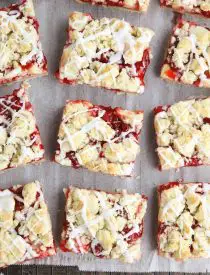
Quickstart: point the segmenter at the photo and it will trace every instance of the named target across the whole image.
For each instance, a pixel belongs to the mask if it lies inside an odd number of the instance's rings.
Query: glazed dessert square
[[[10,168],[13,168],[24,165],[28,163],[37,163],[44,159],[44,148],[41,141],[40,134],[38,127],[37,127],[35,118],[33,113],[32,106],[28,99],[27,92],[29,85],[25,82],[21,87],[21,88],[14,91],[13,94],[0,97],[0,171]]]
[[[68,101],[64,109],[63,116],[58,135],[57,146],[55,157],[55,161],[60,164],[66,166],[71,166],[75,168],[84,167],[95,172],[100,172],[116,176],[131,176],[134,168],[134,162],[140,150],[138,139],[141,131],[143,119],[143,111],[134,111],[124,110],[118,107],[113,109],[112,108],[99,105],[94,105],[88,101],[80,100],[75,101]]]
[[[149,0],[122,0],[124,1],[119,0],[115,1],[111,0],[76,0],[77,2],[82,3],[88,3],[94,5],[100,5],[112,8],[114,7],[117,8],[125,9],[130,11],[145,12],[147,11],[149,4]]]
[[[171,8],[177,12],[182,13],[189,13],[210,18],[210,4],[209,0],[191,0],[187,1],[183,0],[160,0],[160,3],[162,7],[166,7]]]
[[[131,26],[131,25],[123,20],[104,18],[96,20],[89,14],[74,12],[69,16],[69,26],[68,39],[64,49],[60,64],[59,71],[55,74],[61,83],[74,84],[88,84],[95,87],[101,87],[116,91],[116,92],[141,93],[144,91],[144,76],[151,59],[151,53],[149,45],[154,33],[150,29]]]
[[[1,52],[0,61],[0,84],[6,84],[17,81],[40,76],[47,74],[47,62],[42,50],[38,32],[39,26],[38,22],[35,16],[32,0],[22,0],[22,4],[14,4],[6,8],[0,8],[0,54]]]
[[[124,262],[131,263],[139,259],[141,255],[141,249],[140,244],[143,232],[143,219],[146,212],[147,204],[147,198],[137,193],[135,194],[127,194],[126,192],[118,193],[109,193],[101,191],[81,189],[73,187],[64,190],[66,198],[65,219],[61,240],[60,248],[65,252],[72,252],[80,254],[91,253],[96,257],[110,259],[118,259]]]
[[[1,249],[0,258],[0,267],[4,267],[37,258],[42,258],[54,255],[56,253],[53,240],[51,224],[47,206],[44,200],[42,190],[39,182],[36,181],[25,185],[18,185],[4,190],[0,190],[0,222],[1,226],[0,231],[0,245]]]
[[[210,87],[210,29],[198,25],[192,22],[185,21],[181,19],[179,19],[176,26],[174,27],[172,36],[170,40],[169,47],[167,52],[165,61],[161,71],[161,76],[163,79],[170,80],[185,84],[193,85],[199,87]]]
[[[160,165],[160,169],[163,170],[182,167],[185,166],[190,166],[209,165],[210,163],[210,97],[206,98],[200,99],[193,99],[185,101],[181,101],[171,106],[160,106],[154,109],[155,114],[154,123],[158,148],[157,149]]]
[[[177,182],[170,183],[164,184],[158,187],[159,210],[158,221],[159,225],[158,230],[158,246],[159,254],[165,257],[169,257],[179,261],[186,260],[190,258],[210,258],[210,238],[209,234],[210,226],[210,183],[187,183],[185,184]]]

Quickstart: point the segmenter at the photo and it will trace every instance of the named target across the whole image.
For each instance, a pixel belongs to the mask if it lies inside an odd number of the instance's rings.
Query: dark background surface
[[[170,274],[177,275],[188,275],[192,274],[203,275],[210,275],[210,273],[116,273],[96,272],[81,272],[75,267],[59,267],[41,266],[37,266],[33,265],[35,266],[12,266],[6,269],[0,270],[0,275],[72,275],[76,274],[81,275],[111,275],[109,274],[116,275],[133,275],[137,274],[158,275],[172,275]]]
[[[173,22],[173,13],[168,10],[159,8],[159,0],[151,0],[150,8],[147,14],[139,16],[119,10],[81,5],[69,0],[34,0],[36,13],[40,23],[41,40],[49,61],[50,74],[48,78],[33,80],[30,95],[31,100],[34,105],[36,116],[46,150],[46,155],[48,160],[52,157],[54,150],[55,138],[60,121],[62,108],[66,99],[82,99],[89,100],[97,104],[117,106],[133,109],[145,109],[144,129],[141,138],[141,161],[139,161],[141,175],[141,179],[128,179],[124,180],[85,171],[85,175],[79,170],[67,169],[47,161],[40,166],[30,166],[13,170],[1,175],[1,187],[7,187],[18,183],[22,184],[38,178],[42,183],[45,191],[45,196],[50,209],[50,213],[53,218],[54,234],[58,242],[60,234],[60,223],[63,219],[64,199],[62,189],[70,184],[102,189],[101,183],[105,183],[103,188],[108,191],[116,188],[127,189],[131,192],[140,191],[151,197],[145,225],[144,244],[145,250],[154,250],[156,246],[155,238],[150,237],[155,235],[154,221],[157,215],[157,209],[152,208],[155,197],[155,188],[158,184],[181,178],[186,181],[209,181],[209,168],[201,167],[191,168],[184,170],[159,173],[156,168],[157,160],[155,153],[154,131],[152,129],[153,120],[152,109],[156,106],[162,104],[170,104],[176,101],[185,99],[189,96],[198,96],[209,95],[209,89],[198,89],[194,87],[179,86],[166,83],[159,78],[159,72],[163,57],[163,52],[166,47],[166,42],[170,34]],[[57,69],[62,49],[66,39],[67,16],[69,12],[74,10],[87,10],[97,18],[102,16],[123,18],[135,25],[140,25],[154,29],[157,33],[153,40],[153,48],[154,58],[147,74],[147,86],[144,96],[131,97],[124,95],[118,95],[106,92],[101,89],[78,86],[72,87],[60,85],[53,75]],[[0,275],[67,275],[71,274],[110,275],[110,273],[80,272],[76,268],[68,267],[30,266],[18,266],[0,270]],[[0,0],[0,6],[5,6],[9,3],[15,3],[19,0]],[[1,89],[1,95],[10,93],[13,88],[5,87]],[[118,275],[122,275],[126,273],[112,273]],[[184,275],[184,273],[173,273],[177,275]],[[202,24],[206,21],[198,19]],[[149,255],[145,253],[145,258]],[[161,17],[162,23],[159,23]],[[148,273],[141,273],[153,275]]]

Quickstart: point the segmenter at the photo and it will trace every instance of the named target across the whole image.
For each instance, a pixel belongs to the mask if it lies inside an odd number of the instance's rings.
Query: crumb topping
[[[39,182],[36,181],[23,186],[19,185],[0,191],[0,244],[1,250],[0,267],[5,267],[13,264],[20,263],[35,258],[41,258],[55,254],[55,250],[53,242],[51,223],[46,204],[45,204],[42,191]]]
[[[44,56],[39,38],[38,29],[38,23],[35,17],[34,12],[33,5],[31,0],[27,0],[18,5],[12,5],[9,7],[4,9],[0,9],[0,78],[0,84],[3,84],[21,79],[22,79],[28,76],[32,76],[42,74],[47,72],[46,64],[46,60]]]
[[[105,106],[94,105],[87,101],[77,100],[79,101],[68,101],[65,107],[58,135],[57,148],[55,157],[55,161],[63,165],[72,166],[75,168],[84,167],[95,172],[101,172],[121,176],[130,176],[134,167],[134,162],[139,151],[138,139],[142,125],[143,117],[143,111],[130,111],[119,108],[103,107]]]
[[[194,23],[185,21],[181,19],[174,28],[166,58],[161,73],[161,77],[172,80],[180,82],[186,84],[191,84],[200,87],[210,87],[210,73],[209,75],[210,67],[210,31],[208,28],[197,25]]]
[[[177,11],[182,13],[185,12],[201,15],[208,18],[210,17],[210,2],[207,0],[160,0],[162,6],[170,7],[171,8]]]
[[[170,183],[168,184],[162,185],[158,188],[159,202],[159,214],[158,219],[159,223],[158,244],[160,254],[167,257],[171,257],[177,260],[185,260],[189,258],[201,257],[208,258],[210,257],[210,237],[209,233],[210,227],[210,183],[190,183],[184,184],[180,183]]]
[[[140,258],[140,242],[143,232],[143,218],[145,214],[147,205],[147,199],[139,194],[115,193],[117,194],[106,193],[102,191],[88,190],[71,187],[64,190],[67,199],[66,206],[66,219],[62,235],[61,248],[64,251],[71,251],[82,254],[90,252],[96,256],[102,258],[106,258],[119,259],[125,262],[131,263]]]
[[[72,84],[77,83],[82,84],[88,84],[114,90],[135,93],[139,93],[143,92],[144,86],[144,76],[147,68],[150,62],[151,55],[149,45],[154,33],[149,29],[145,28],[135,27],[124,21],[117,19],[113,19],[103,18],[95,21],[89,14],[74,12],[69,16],[69,38],[63,52],[60,64],[60,68],[57,76],[62,83],[67,83]]]
[[[16,167],[32,162],[37,162],[43,159],[44,155],[44,148],[41,142],[40,135],[33,112],[31,103],[29,102],[27,94],[28,84],[24,82],[20,89],[14,91],[13,94],[1,97],[0,98],[0,171],[9,168]]]
[[[210,134],[210,98],[203,99],[195,99],[184,101],[182,101],[171,106],[162,106],[155,109],[155,117],[154,121],[157,143],[158,146],[157,151],[159,157],[161,170],[173,168],[178,168],[184,166],[189,166],[208,165],[210,162]]]

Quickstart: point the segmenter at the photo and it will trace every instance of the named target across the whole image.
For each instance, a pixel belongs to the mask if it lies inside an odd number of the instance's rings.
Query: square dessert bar
[[[176,260],[180,260],[182,261],[191,258],[210,258],[210,237],[209,233],[210,229],[210,183],[187,183],[185,184],[177,182],[172,182],[170,183],[164,184],[158,187],[159,210],[158,221],[158,246],[159,254],[165,257],[170,257]]]
[[[21,88],[14,91],[13,94],[0,97],[0,170],[17,167],[29,163],[37,163],[44,159],[44,148],[41,141],[39,132],[33,112],[31,103],[29,101],[27,94],[27,90],[29,86],[26,82],[21,87]]]
[[[97,257],[102,258],[120,259],[122,261],[131,263],[140,258],[141,252],[140,242],[143,234],[143,218],[146,212],[147,204],[147,198],[138,194],[116,193],[114,194],[101,191],[81,189],[73,187],[64,190],[66,198],[65,219],[62,235],[60,247],[64,252],[72,252],[80,254],[91,253]]]
[[[158,148],[157,149],[160,165],[160,169],[164,170],[172,168],[177,168],[185,166],[189,166],[210,165],[210,97],[202,99],[194,99],[185,101],[181,101],[171,106],[160,106],[154,109],[155,115],[154,123]]]
[[[203,1],[197,0],[191,0],[187,1],[179,0],[160,0],[160,3],[162,7],[166,7],[171,8],[177,12],[182,13],[189,13],[194,14],[205,17],[210,18],[210,4],[209,0],[201,0]]]
[[[185,21],[181,19],[179,19],[175,27],[174,27],[172,36],[170,40],[169,47],[167,52],[165,61],[161,71],[161,77],[164,79],[175,81],[180,83],[193,85],[199,87],[210,87],[210,29],[198,25],[192,22]]]
[[[64,109],[63,116],[58,135],[56,155],[55,156],[55,161],[65,166],[71,166],[75,168],[84,167],[95,172],[101,172],[117,176],[131,176],[134,166],[134,162],[140,150],[138,140],[142,126],[143,116],[143,111],[134,111],[124,110],[120,108],[114,108],[95,105],[87,101],[81,100],[76,101],[68,101]]]
[[[56,252],[53,240],[51,223],[47,207],[44,200],[42,190],[39,182],[36,181],[25,185],[18,185],[4,190],[0,190],[0,267],[4,267],[36,258],[43,258],[49,256],[55,255]]]
[[[96,20],[89,14],[74,12],[69,16],[69,28],[68,39],[64,49],[60,64],[59,72],[55,74],[61,83],[74,84],[88,84],[92,86],[105,88],[113,90],[117,92],[142,93],[144,89],[144,76],[151,59],[151,53],[149,45],[154,33],[150,29],[131,26],[131,25],[123,20],[104,18]]]
[[[82,3],[89,3],[93,5],[100,5],[112,8],[114,7],[117,8],[125,9],[130,11],[145,12],[147,11],[149,4],[149,0],[110,0],[76,0],[77,2]]]
[[[39,25],[35,16],[32,0],[22,0],[22,4],[14,4],[6,8],[0,8],[0,84],[7,84],[16,81],[35,77],[45,75],[47,74],[47,62],[42,50],[41,44],[39,38],[39,32],[38,34]]]

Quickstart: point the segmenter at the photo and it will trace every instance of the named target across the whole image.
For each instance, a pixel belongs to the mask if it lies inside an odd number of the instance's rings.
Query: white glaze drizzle
[[[201,70],[202,69],[200,73],[199,74],[199,79],[200,77],[201,81],[205,81],[207,78],[205,74],[205,70],[206,72],[210,67],[210,58],[208,53],[207,52],[207,48],[205,48],[205,47],[200,45],[197,41],[197,38],[195,34],[191,33],[191,28],[193,28],[196,26],[191,27],[190,25],[188,31],[188,32],[184,38],[188,39],[191,43],[191,51],[189,55],[189,62],[188,60],[187,64],[184,64],[182,52],[179,52],[179,50],[176,51],[177,57],[178,58],[180,62],[179,63],[180,69],[184,72],[182,73],[187,73],[191,70],[191,66],[194,59],[197,61],[200,66]],[[202,53],[205,60],[205,64],[202,62],[201,61],[200,56]],[[180,30],[178,27],[177,32]],[[183,30],[182,27],[181,30]],[[205,46],[207,47],[208,45]]]
[[[166,214],[167,213],[169,209],[173,211],[175,213],[177,213],[177,207],[176,202],[178,203],[182,203],[182,201],[184,205],[185,200],[184,195],[180,193],[181,194],[179,194],[173,199],[172,199],[169,201],[164,205],[162,210],[163,214]]]
[[[45,223],[46,221],[36,213],[36,210],[39,209],[41,202],[43,205],[44,201],[44,200],[43,196],[39,182],[34,182],[36,183],[37,191],[40,194],[33,207],[34,208],[31,207],[27,208],[25,207],[20,211],[15,212],[15,218],[20,224],[21,222],[21,228],[20,232],[16,233],[18,232],[12,228],[8,229],[8,235],[7,235],[11,242],[11,243],[10,247],[4,240],[0,240],[11,254],[12,254],[16,261],[15,263],[18,263],[23,262],[39,256],[35,250],[33,246],[33,244],[35,245],[40,244],[44,245],[42,241],[39,237],[39,235],[34,235],[32,231],[33,228],[34,227],[38,224],[36,223],[30,228],[27,227],[27,223],[30,218],[35,214],[38,220],[38,223]],[[23,246],[25,250],[24,255],[20,258],[16,256],[13,250],[15,245],[16,249],[20,251],[19,242],[22,243]],[[34,237],[34,239],[31,245],[24,237],[23,238],[25,230],[29,230],[31,235],[32,233]],[[2,191],[9,194],[11,194],[12,198],[24,204],[24,199],[17,195],[11,191],[7,190]],[[15,238],[10,236],[11,233]],[[2,192],[1,191],[0,194],[0,198],[2,194]],[[19,188],[19,186],[16,187]],[[53,247],[53,242],[52,245]]]
[[[172,168],[174,167],[174,165],[172,161],[171,162],[170,158],[167,158],[164,153],[160,150],[158,150],[158,153],[165,162],[165,164],[160,166],[163,168],[163,169],[168,166]],[[179,160],[180,162],[179,157],[174,150],[170,147],[167,148],[173,156],[178,162]],[[183,163],[184,165],[184,162]]]
[[[193,107],[193,104],[197,101],[195,100],[191,101],[189,99],[189,103],[184,109],[181,113],[175,113],[173,109],[173,105],[169,108],[167,112],[164,111],[157,114],[156,117],[156,121],[160,128],[161,127],[160,120],[162,118],[169,118],[170,120],[171,115],[168,113],[172,112],[173,118],[177,124],[179,126],[180,126],[192,135],[192,137],[189,143],[185,145],[184,143],[183,147],[176,138],[176,143],[178,144],[180,148],[184,149],[184,146],[188,145],[193,144],[194,146],[194,152],[197,151],[197,153],[202,152],[205,156],[206,152],[206,148],[202,145],[202,139],[201,137],[197,135],[193,135],[192,130],[192,126],[191,124],[183,123],[181,120],[181,116],[182,118],[185,114],[185,113],[189,112],[196,116],[197,121],[200,125],[204,125],[203,119],[199,112]],[[173,168],[174,164],[171,162],[169,158],[166,158],[165,153],[164,155],[161,151],[157,151],[165,161],[166,163],[163,167],[163,168],[168,165],[169,167]],[[175,158],[175,153],[173,149],[171,147],[167,147],[174,156]],[[180,153],[179,157],[184,161],[184,157]],[[162,136],[162,133],[159,133],[158,136]],[[199,145],[199,150],[197,147],[195,148],[196,145]],[[178,156],[176,158],[178,161]],[[193,128],[196,129],[196,126]],[[178,150],[177,153],[179,153]]]
[[[38,160],[43,157],[43,150],[33,151],[31,147],[35,145],[35,143],[39,138],[36,134],[32,140],[31,140],[29,135],[32,134],[33,131],[26,136],[26,138],[21,138],[15,135],[17,130],[22,131],[27,130],[31,122],[30,118],[22,114],[27,110],[25,110],[27,99],[25,96],[26,91],[24,88],[20,88],[19,92],[17,96],[20,101],[20,104],[16,104],[16,103],[12,101],[14,96],[12,95],[6,98],[0,98],[0,104],[3,108],[0,115],[0,122],[3,123],[6,130],[8,134],[5,146],[8,145],[12,145],[15,153],[19,150],[20,154],[17,165],[23,164],[26,158],[32,161]],[[16,124],[12,132],[11,130],[14,123],[20,117],[22,124],[19,126]],[[8,156],[1,153],[0,158],[3,160],[7,160]],[[11,119],[6,119],[6,112],[10,112]],[[10,162],[12,161],[13,154],[10,157]],[[36,124],[34,130],[36,130]],[[14,110],[14,108],[19,110]],[[20,145],[20,148],[17,146]],[[8,165],[11,165],[9,162]],[[31,112],[30,110],[27,112]]]
[[[0,211],[6,211],[10,212],[14,211],[15,204],[14,197],[12,192],[8,190],[2,190],[4,191],[0,191]]]
[[[106,112],[104,110],[100,111],[99,115],[92,120],[75,133],[74,134],[70,134],[69,130],[65,124],[69,122],[73,118],[80,115],[80,114],[87,113],[98,108],[92,108],[76,112],[72,114],[63,117],[62,126],[63,129],[65,133],[65,135],[64,139],[59,139],[58,142],[60,146],[67,141],[70,145],[72,149],[76,152],[76,156],[80,164],[81,165],[85,165],[84,164],[80,156],[73,139],[74,138],[81,132],[87,134],[91,129],[95,128],[102,133],[106,130],[105,129],[100,123],[101,119],[105,113]],[[126,151],[122,154],[115,150],[112,146],[112,144],[121,139],[125,139],[129,134],[136,131],[136,127],[140,124],[142,125],[142,121],[137,119],[133,119],[133,125],[130,125],[130,129],[126,131],[121,133],[118,137],[109,139],[105,138],[104,140],[109,146],[117,155],[119,159],[119,162],[123,162],[123,158],[126,153]],[[93,146],[90,146],[85,149],[86,151],[87,152],[96,148],[101,149],[100,143],[97,142],[97,144]],[[127,148],[128,152],[128,153],[132,153],[135,159],[136,152],[132,152],[132,148]],[[130,162],[130,168],[127,169],[131,170],[134,165]],[[119,168],[122,172],[123,175],[123,169],[119,163]],[[127,139],[130,143],[132,141],[131,140]],[[133,140],[136,142],[135,138]],[[127,172],[130,174],[130,171]],[[106,163],[103,164],[107,165]]]
[[[99,253],[95,251],[95,247],[100,243],[97,239],[95,234],[93,235],[90,227],[100,222],[100,220],[105,220],[108,224],[112,234],[116,242],[121,250],[121,254],[128,260],[132,257],[127,250],[127,246],[125,247],[124,241],[134,234],[139,232],[140,228],[139,224],[134,223],[132,228],[129,232],[124,235],[118,232],[114,224],[110,222],[109,218],[113,216],[116,211],[123,210],[124,207],[116,203],[111,209],[106,206],[106,202],[100,191],[94,191],[94,194],[97,196],[101,210],[100,209],[100,214],[97,218],[90,220],[87,219],[87,207],[85,197],[84,198],[80,191],[80,198],[83,203],[82,209],[74,213],[75,215],[81,213],[82,218],[85,224],[79,226],[75,228],[75,226],[70,222],[70,231],[68,231],[68,242],[73,251],[77,253],[79,252],[76,248],[74,244],[74,238],[76,240],[80,249],[82,245],[80,238],[87,230],[92,237],[91,246],[94,254],[98,256],[100,255],[107,256],[109,252],[104,250]],[[133,198],[130,198],[132,205]],[[79,250],[83,253],[82,249]],[[67,210],[67,216],[68,214],[68,208]],[[72,187],[71,190],[72,193]]]
[[[17,44],[18,48],[20,41],[29,45],[31,45],[31,50],[28,51],[28,53],[24,53],[21,58],[20,56],[18,60],[21,65],[25,65],[35,57],[37,57],[37,63],[40,64],[44,62],[44,58],[41,46],[38,35],[32,23],[28,23],[26,31],[25,21],[27,20],[27,17],[19,18],[20,13],[18,10],[14,10],[9,12],[7,11],[0,11],[1,21],[1,28],[7,28],[12,26],[13,36],[13,43]],[[2,42],[0,39],[0,68],[3,70],[10,66],[8,62],[13,59],[14,52],[9,48],[7,38],[8,40],[7,34],[4,34]],[[9,79],[15,77],[22,73],[21,66],[12,70],[5,71],[4,78]],[[28,20],[33,20],[32,18]],[[10,38],[11,40],[11,35]]]
[[[116,87],[116,78],[112,72],[117,71],[114,67],[107,72],[107,69],[102,73],[103,69],[109,64],[115,64],[122,63],[122,59],[124,55],[129,49],[131,53],[131,68],[126,68],[131,72],[128,74],[131,78],[136,76],[136,69],[135,64],[138,60],[139,56],[141,56],[143,51],[149,47],[149,44],[153,36],[153,32],[148,29],[144,28],[139,28],[141,34],[138,38],[132,34],[133,27],[123,20],[120,20],[104,18],[101,20],[99,20],[99,24],[104,26],[103,30],[98,31],[96,30],[94,34],[92,33],[88,35],[87,33],[83,34],[83,32],[77,32],[77,37],[76,41],[69,46],[74,48],[81,47],[85,54],[84,56],[76,56],[74,64],[80,71],[84,64],[88,63],[91,64],[94,59],[100,58],[101,54],[108,54],[108,63],[104,64],[103,62],[98,61],[100,64],[99,70],[93,79],[89,80],[93,85],[98,85],[98,83],[108,76],[111,75],[113,83],[111,88]],[[91,41],[95,41],[102,37],[107,37],[111,38],[116,45],[116,49],[114,49],[114,53],[112,55],[112,48],[102,47],[99,51],[95,49],[90,49],[87,43]],[[68,64],[71,60],[69,56],[66,61],[62,69],[62,77],[71,77],[75,78],[75,76],[72,72],[68,70]],[[141,46],[138,51],[134,50],[134,46],[139,43]],[[74,29],[74,25],[76,23],[69,20],[70,27]],[[118,28],[119,23],[123,25],[119,30]],[[143,89],[140,87],[136,92],[139,92]],[[89,23],[89,22],[84,26],[84,30]],[[75,21],[80,22],[81,18]]]

